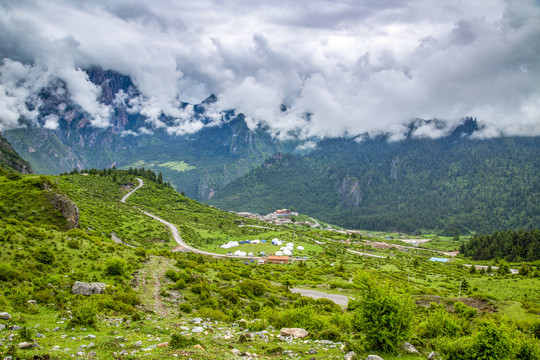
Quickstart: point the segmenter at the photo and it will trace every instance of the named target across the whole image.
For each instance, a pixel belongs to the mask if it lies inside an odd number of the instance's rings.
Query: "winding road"
[[[298,288],[290,288],[291,293],[298,293],[304,296],[309,297],[315,299],[323,298],[328,299],[341,306],[347,306],[350,298],[344,295],[335,294],[331,294],[315,290]]]
[[[140,209],[144,214],[160,222],[169,227],[174,238],[178,245],[173,251],[178,252],[192,252],[204,255],[207,255],[215,257],[226,258],[254,259],[259,259],[259,257],[249,256],[242,257],[240,256],[231,256],[222,254],[218,254],[204,251],[193,247],[185,243],[182,239],[179,232],[177,226],[157,216],[145,211]],[[121,201],[125,203],[129,196],[133,194],[137,190],[145,184],[141,178],[135,178],[139,181],[139,185],[123,197]]]

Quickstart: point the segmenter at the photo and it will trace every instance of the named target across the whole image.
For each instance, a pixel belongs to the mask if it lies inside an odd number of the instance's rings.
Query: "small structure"
[[[262,265],[266,264],[266,260],[264,259],[259,259],[257,263],[258,265]]]
[[[270,255],[269,257],[268,255],[267,262],[269,263],[284,264],[288,264],[289,262],[289,256],[274,256]]]
[[[449,261],[449,259],[443,258],[433,257],[429,259],[429,261],[438,262],[440,262],[445,263]]]

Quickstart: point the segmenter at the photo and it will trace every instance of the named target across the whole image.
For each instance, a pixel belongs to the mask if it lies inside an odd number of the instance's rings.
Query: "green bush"
[[[183,313],[184,313],[188,314],[192,312],[192,306],[188,303],[181,303],[179,306],[179,310]]]
[[[25,326],[24,326],[18,331],[19,337],[20,339],[24,341],[30,342],[32,341],[33,331],[32,329]]]
[[[181,334],[173,334],[171,335],[171,339],[169,342],[169,347],[173,348],[174,349],[182,349],[188,347],[192,347],[193,345],[200,344],[200,342],[193,338],[189,338]]]
[[[446,337],[455,338],[464,334],[463,328],[458,319],[457,319],[445,310],[443,305],[432,304],[430,307],[429,313],[426,319],[418,325],[416,332],[419,337],[423,339],[432,339],[440,337]]]
[[[81,246],[79,241],[74,239],[69,239],[67,242],[67,247],[71,248],[72,249],[80,249],[80,245]]]
[[[409,332],[412,318],[413,303],[408,294],[402,294],[397,292],[393,287],[386,283],[380,285],[368,281],[363,292],[358,309],[355,312],[354,324],[353,325],[355,330],[360,331],[364,334],[366,342],[370,348],[386,351],[391,351],[396,349],[403,340],[405,340]]]
[[[96,314],[97,314],[97,310],[94,304],[89,302],[81,304],[75,306],[72,310],[72,319],[68,322],[68,327],[81,326],[90,326],[95,327],[97,323],[97,319]]]
[[[0,281],[5,281],[12,280],[13,278],[13,271],[10,265],[5,263],[0,263]]]
[[[117,257],[113,257],[108,259],[105,263],[105,274],[112,276],[120,276],[124,275],[125,272],[127,267],[127,264],[125,260],[121,258]]]
[[[53,263],[55,259],[54,255],[50,249],[43,247],[39,247],[34,254],[34,258],[39,262],[45,264],[49,264]]]

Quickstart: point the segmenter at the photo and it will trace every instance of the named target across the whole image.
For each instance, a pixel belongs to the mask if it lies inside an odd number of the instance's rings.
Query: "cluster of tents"
[[[276,256],[291,256],[294,249],[294,243],[288,243],[283,246],[283,242],[275,237],[271,242],[272,245],[281,246],[280,250],[275,253]],[[240,245],[247,244],[255,244],[266,243],[266,240],[246,240],[242,241],[230,241],[226,244],[220,245],[221,248],[228,249],[236,247]],[[242,250],[238,250],[233,253],[235,256],[244,257],[248,254]],[[304,246],[297,246],[297,250],[301,251],[304,250]]]

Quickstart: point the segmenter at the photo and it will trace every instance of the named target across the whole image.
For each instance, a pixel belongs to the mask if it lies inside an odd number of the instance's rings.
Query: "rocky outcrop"
[[[14,170],[22,174],[29,174],[33,173],[32,168],[29,163],[22,159],[13,148],[9,142],[2,136],[2,133],[0,133],[0,166],[6,167]]]
[[[78,294],[88,296],[96,294],[102,294],[107,285],[102,283],[88,283],[76,281],[72,287],[72,293],[74,294]]]
[[[356,177],[347,175],[341,182],[338,188],[339,202],[341,206],[350,207],[355,207],[359,206],[362,200],[362,193],[359,185],[359,181]]]
[[[54,208],[60,211],[63,216],[66,220],[68,229],[78,228],[79,224],[79,210],[76,204],[66,195],[62,193],[55,189],[49,181],[43,181],[42,188],[47,192],[45,196],[50,202]]]
[[[202,175],[198,187],[198,198],[204,200],[204,201],[209,200],[217,193],[217,187],[209,172],[205,169]]]
[[[280,332],[281,337],[282,336],[291,336],[294,338],[303,338],[307,337],[309,333],[305,329],[299,328],[282,328]]]
[[[0,312],[0,319],[5,320],[9,320],[11,319],[11,315],[9,313],[5,312]]]

